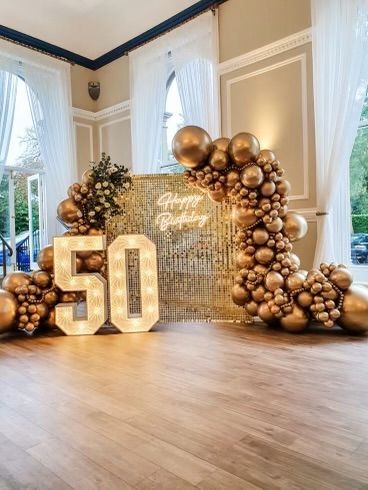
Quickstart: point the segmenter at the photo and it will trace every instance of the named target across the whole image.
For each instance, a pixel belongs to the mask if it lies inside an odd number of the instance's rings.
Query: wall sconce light
[[[96,101],[99,97],[100,93],[100,82],[95,82],[91,81],[93,82],[88,82],[88,91],[91,98]]]

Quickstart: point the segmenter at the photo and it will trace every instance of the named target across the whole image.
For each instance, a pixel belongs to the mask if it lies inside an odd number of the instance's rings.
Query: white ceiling
[[[194,4],[198,0],[50,0],[0,0],[0,24],[92,59],[94,59],[149,29]]]

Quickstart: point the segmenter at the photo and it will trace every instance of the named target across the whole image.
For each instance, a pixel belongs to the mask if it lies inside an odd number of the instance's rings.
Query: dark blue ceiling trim
[[[217,6],[228,0],[200,0],[193,5],[175,15],[163,22],[128,41],[99,57],[93,60],[39,39],[7,27],[0,24],[0,36],[19,43],[55,56],[64,58],[71,62],[92,70],[96,70],[125,55],[130,51],[176,27],[194,17],[209,9]]]

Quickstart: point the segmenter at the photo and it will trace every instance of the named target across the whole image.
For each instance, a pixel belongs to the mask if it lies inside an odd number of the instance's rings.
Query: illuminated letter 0
[[[143,235],[123,235],[116,238],[112,244],[108,247],[108,263],[111,321],[121,332],[136,332],[149,331],[159,318],[158,284],[157,265],[157,256],[155,244]],[[140,317],[129,316],[127,282],[126,251],[130,249],[137,249],[139,252],[139,262],[141,309],[142,312]]]
[[[55,283],[62,291],[86,291],[86,300],[87,316],[80,319],[76,319],[76,303],[66,303],[57,305],[55,312],[55,322],[60,329],[68,335],[74,335],[93,334],[104,324],[107,319],[107,308],[106,281],[100,274],[96,273],[76,274],[76,251],[92,251],[105,249],[105,236],[78,236],[74,237],[54,237],[54,265]]]

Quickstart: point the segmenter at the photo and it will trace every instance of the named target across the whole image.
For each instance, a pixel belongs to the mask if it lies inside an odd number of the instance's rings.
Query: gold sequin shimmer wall
[[[120,234],[144,234],[154,242],[157,246],[160,314],[160,322],[211,321],[234,321],[251,322],[251,318],[246,315],[243,308],[234,305],[230,295],[235,273],[235,249],[232,238],[234,233],[231,217],[231,208],[228,204],[211,202],[201,191],[186,188],[182,174],[170,175],[149,175],[133,177],[133,190],[122,195],[123,212],[108,223],[106,232],[109,244]],[[129,302],[128,308],[131,316],[140,315],[141,305],[139,293],[138,254],[130,250],[126,256],[128,267],[127,277]]]

